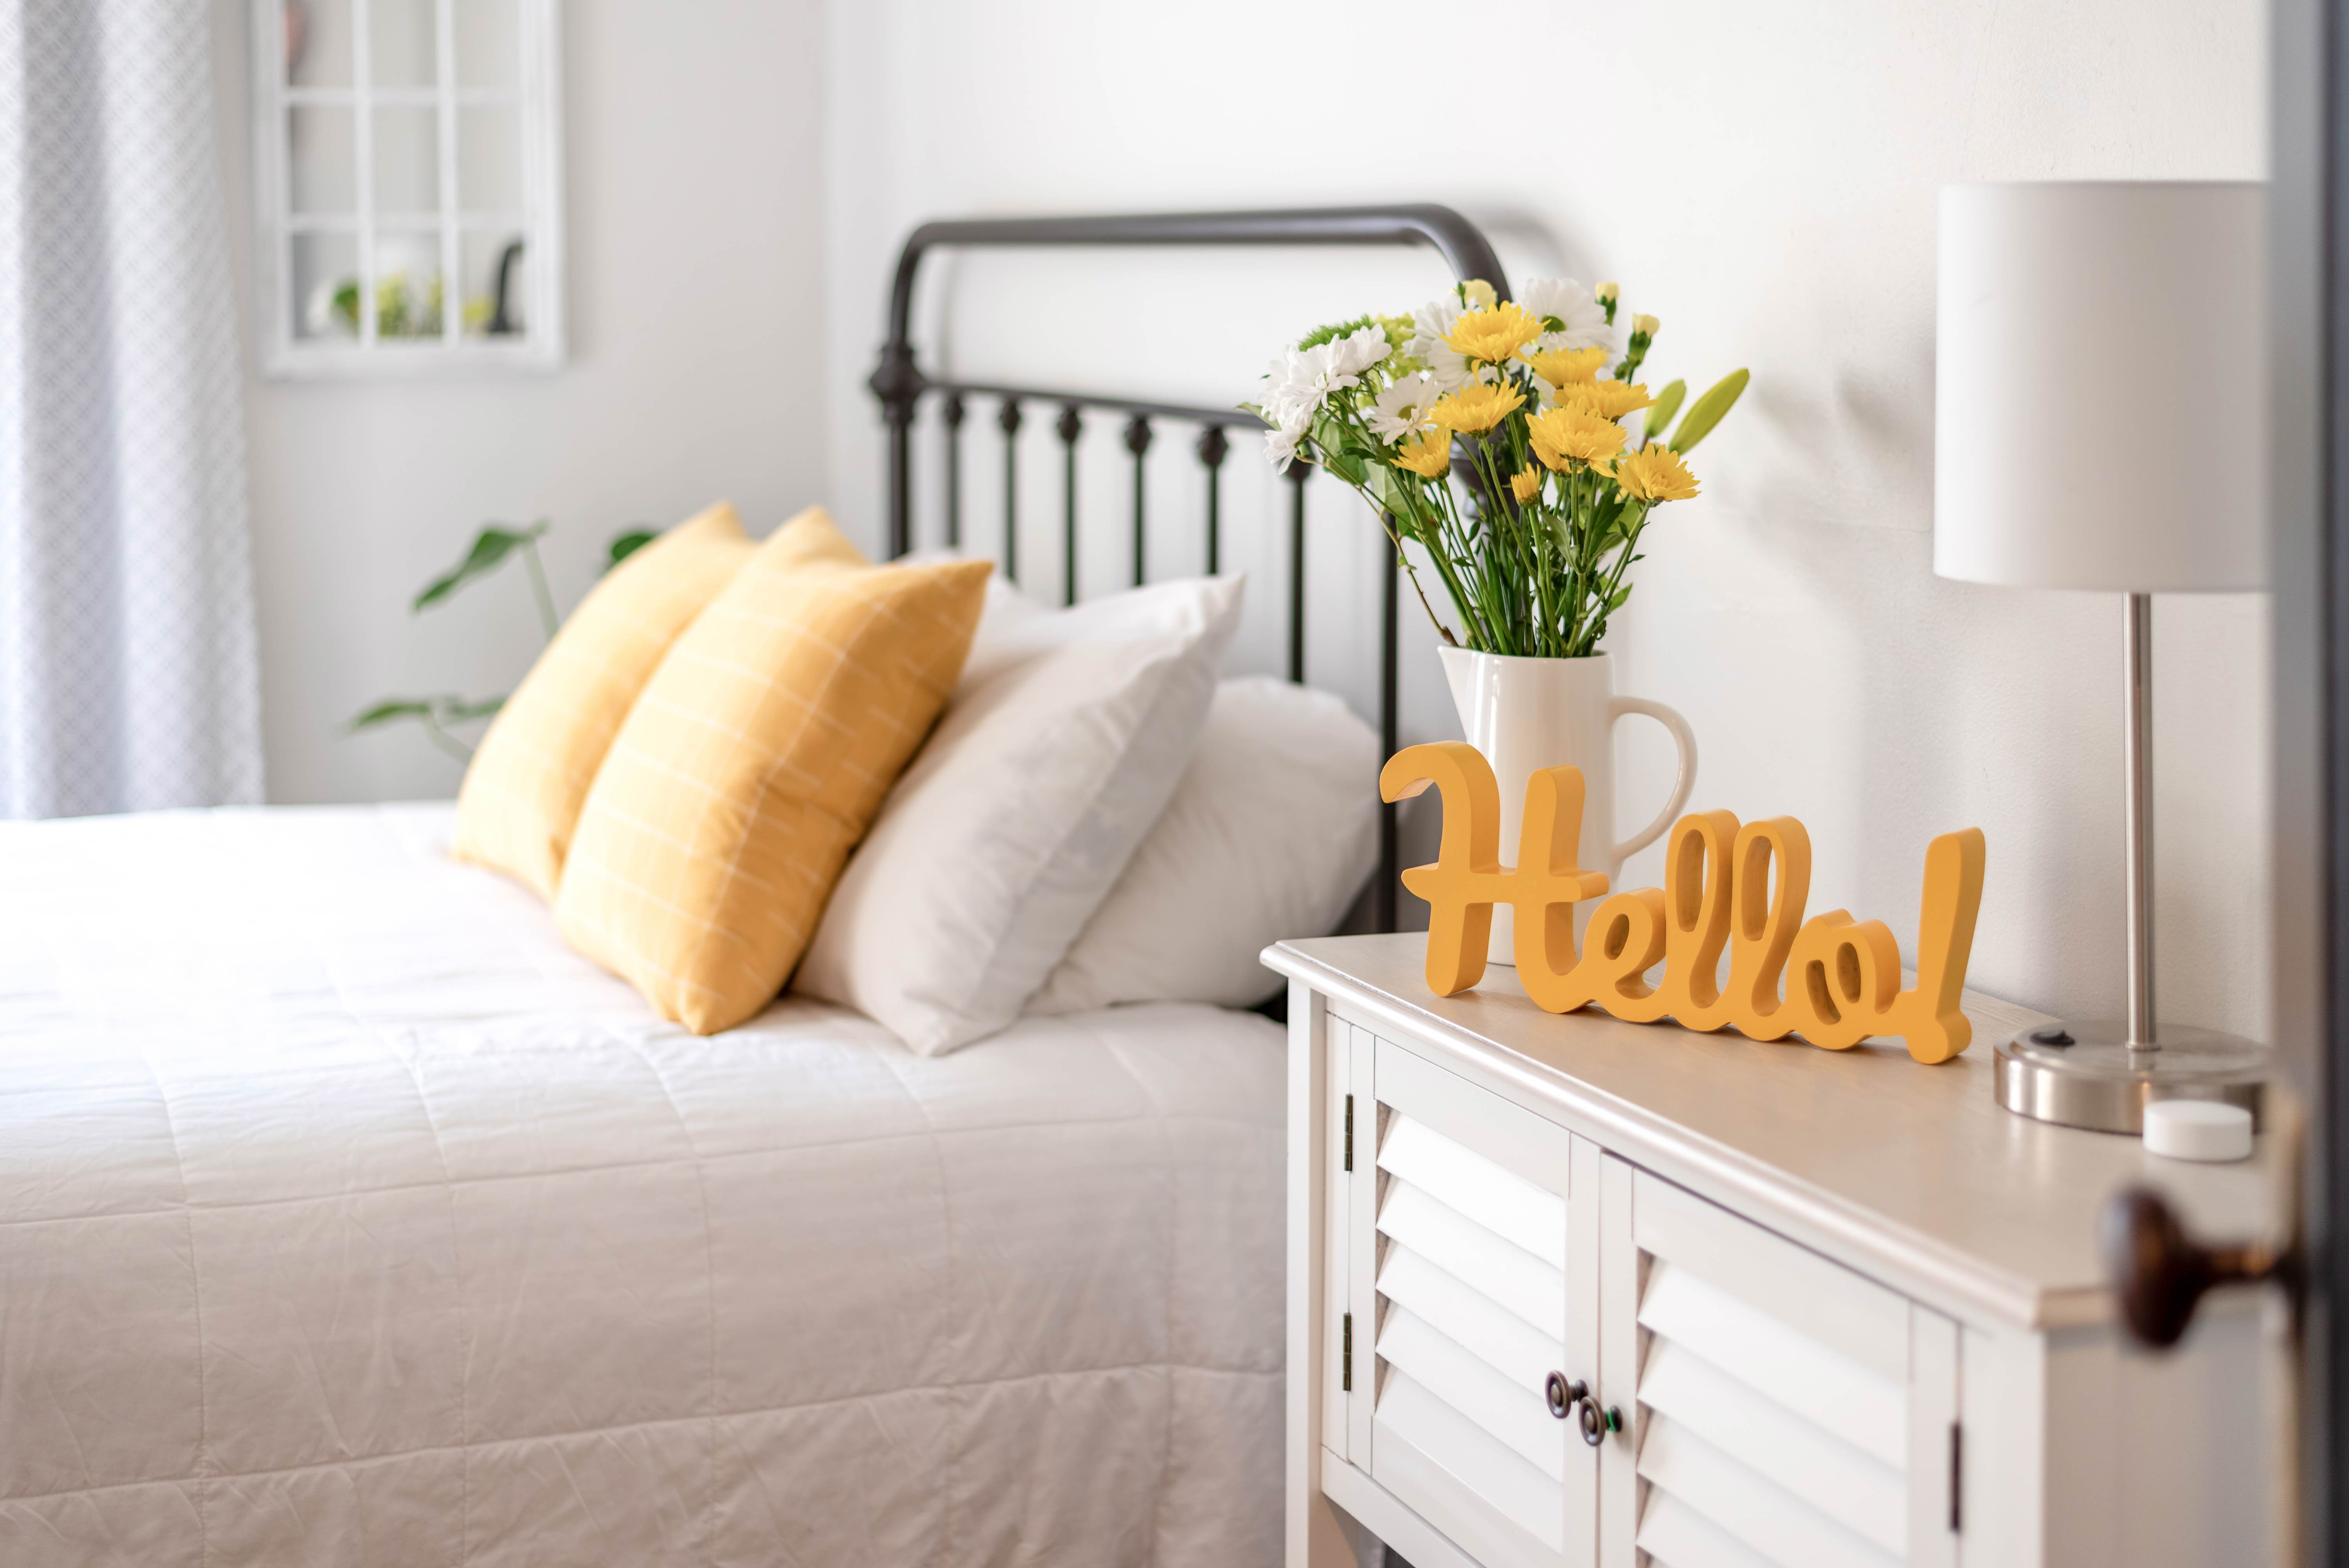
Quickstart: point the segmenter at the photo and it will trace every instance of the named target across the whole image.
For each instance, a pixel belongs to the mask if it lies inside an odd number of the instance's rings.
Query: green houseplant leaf
[[[395,720],[411,718],[429,718],[434,711],[429,699],[388,698],[377,703],[350,720],[347,727],[353,732]]]
[[[646,528],[637,528],[616,536],[610,542],[607,552],[607,560],[604,570],[606,573],[637,551],[655,541],[658,536],[658,531]]]
[[[492,523],[481,529],[467,553],[453,569],[428,584],[412,602],[411,610],[418,613],[450,596],[463,586],[492,573],[517,550],[523,551],[541,604],[542,614],[551,638],[555,623],[536,556],[535,542],[551,525],[542,519],[525,529],[517,530]]]

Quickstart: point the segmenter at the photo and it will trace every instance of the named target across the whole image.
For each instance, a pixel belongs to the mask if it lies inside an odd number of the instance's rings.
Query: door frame
[[[2308,1111],[2300,1192],[2303,1270],[2299,1329],[2298,1484],[2295,1560],[2314,1565],[2349,1562],[2349,1507],[2341,1499],[2349,1442],[2349,1254],[2337,1243],[2330,1216],[2349,1212],[2349,423],[2337,390],[2349,360],[2349,65],[2341,0],[2271,0],[2271,299],[2272,475],[2272,914],[2274,972],[2272,1022],[2281,1070]]]

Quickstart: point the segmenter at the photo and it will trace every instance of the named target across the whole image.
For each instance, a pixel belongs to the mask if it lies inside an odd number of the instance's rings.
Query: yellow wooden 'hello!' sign
[[[1927,848],[1915,988],[1901,990],[1901,955],[1888,926],[1837,910],[1804,921],[1811,863],[1808,832],[1791,816],[1742,824],[1726,810],[1685,815],[1667,842],[1667,886],[1616,892],[1594,911],[1581,954],[1575,951],[1573,904],[1608,892],[1608,877],[1576,867],[1585,780],[1572,766],[1537,770],[1528,778],[1516,866],[1505,871],[1498,862],[1498,782],[1483,754],[1462,741],[1412,746],[1392,758],[1380,775],[1382,798],[1392,802],[1437,786],[1444,812],[1438,861],[1402,872],[1403,885],[1432,906],[1425,973],[1431,989],[1447,996],[1476,985],[1485,967],[1494,904],[1514,906],[1516,965],[1527,995],[1545,1010],[1562,1014],[1591,1004],[1627,1022],[1673,1021],[1702,1033],[1732,1026],[1757,1041],[1777,1041],[1797,1032],[1815,1046],[1843,1050],[1872,1036],[1899,1036],[1917,1062],[1941,1063],[1967,1049],[1972,1031],[1960,1006],[1982,886],[1986,842],[1979,828],[1937,836]],[[1724,945],[1731,954],[1728,985],[1717,982]],[[1643,976],[1661,960],[1661,983],[1651,986]]]

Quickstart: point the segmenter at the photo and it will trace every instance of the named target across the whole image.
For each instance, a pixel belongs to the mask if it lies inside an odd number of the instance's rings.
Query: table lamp
[[[2248,1039],[2157,1021],[2150,818],[2151,596],[2158,593],[2261,590],[2266,587],[2264,187],[2251,182],[1982,183],[1943,188],[1940,206],[1934,554],[1937,575],[1980,583],[2121,593],[2127,983],[2125,1016],[2028,1029],[1996,1047],[1995,1092],[2007,1109],[2044,1121],[2117,1132],[2140,1131],[2147,1103],[2173,1097],[2230,1101],[2260,1112],[2268,1051]]]

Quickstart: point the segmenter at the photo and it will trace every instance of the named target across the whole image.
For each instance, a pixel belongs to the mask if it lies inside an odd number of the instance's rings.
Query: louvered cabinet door
[[[1583,1442],[1576,1420],[1552,1416],[1545,1387],[1550,1376],[1597,1382],[1598,1148],[1387,1040],[1356,1031],[1354,1157],[1349,1212],[1353,1363],[1348,1439],[1350,1460],[1486,1568],[1582,1568],[1596,1562],[1597,1450]]]
[[[1601,1489],[1606,1568],[1872,1568],[1957,1563],[1960,1521],[1952,1508],[1959,1331],[1951,1320],[1610,1155],[1602,1169],[1604,1359],[1617,1387],[1630,1383],[1625,1440],[1611,1445]]]

